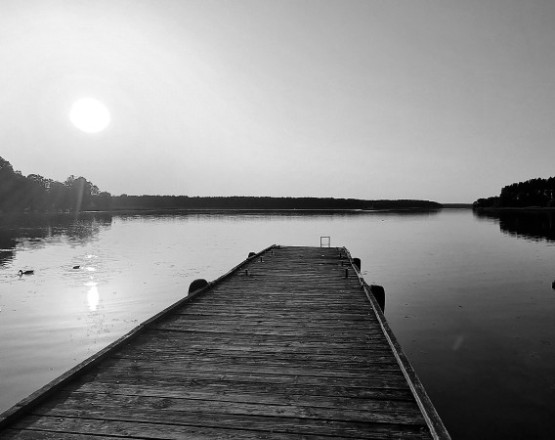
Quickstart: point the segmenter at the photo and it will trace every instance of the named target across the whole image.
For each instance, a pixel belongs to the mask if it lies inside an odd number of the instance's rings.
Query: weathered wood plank
[[[367,324],[344,323],[316,324],[306,321],[303,323],[292,323],[284,322],[280,323],[268,322],[260,319],[249,323],[226,321],[221,322],[208,320],[203,322],[186,319],[181,319],[181,317],[172,317],[162,324],[157,325],[156,328],[163,329],[167,328],[172,329],[178,328],[184,331],[196,331],[203,332],[215,330],[222,330],[225,332],[234,332],[236,328],[256,335],[255,331],[268,331],[274,329],[274,333],[287,335],[287,332],[302,331],[307,332],[333,334],[339,332],[353,334],[353,336],[366,332],[370,335],[374,335],[378,336],[380,333]]]
[[[385,349],[376,349],[371,352],[361,350],[357,352],[347,351],[338,352],[333,350],[308,352],[299,352],[295,349],[287,350],[283,348],[268,345],[263,347],[251,347],[245,346],[241,349],[226,346],[206,348],[177,347],[171,344],[161,344],[157,346],[142,346],[135,349],[127,348],[113,354],[115,358],[142,359],[151,358],[173,360],[171,359],[194,360],[202,359],[207,360],[213,359],[218,361],[225,360],[262,360],[269,359],[279,362],[291,361],[300,362],[320,362],[335,363],[364,366],[370,366],[376,363],[396,363],[395,357]]]
[[[261,439],[284,440],[299,440],[300,436],[294,433],[282,433],[267,431],[260,431],[240,429],[227,429],[159,423],[136,422],[90,419],[82,419],[59,417],[48,417],[32,416],[26,426],[36,431],[42,431],[54,429],[62,433],[69,433],[80,432],[83,437],[89,439],[89,434],[103,436],[93,438],[112,438],[132,438],[168,440],[212,440],[216,439],[225,440],[240,440]],[[303,435],[302,438],[306,440],[314,440],[329,439],[329,437]],[[105,437],[105,434],[117,433],[118,437]],[[346,440],[346,436],[339,439]]]
[[[118,376],[118,379],[95,376],[93,381],[90,376],[86,376],[80,381],[65,389],[94,393],[109,393],[129,395],[143,395],[163,397],[192,398],[199,398],[217,400],[226,399],[231,401],[249,399],[260,399],[264,401],[272,401],[279,404],[292,399],[298,402],[306,402],[306,406],[311,404],[310,398],[316,398],[314,403],[330,407],[343,406],[348,399],[355,399],[356,404],[369,400],[391,400],[414,401],[413,397],[408,386],[401,382],[398,388],[386,388],[377,383],[375,387],[353,387],[323,384],[319,385],[296,383],[278,383],[234,380],[192,379],[177,382],[172,378],[153,381],[147,378]]]
[[[254,406],[272,409],[286,407],[290,408],[292,412],[298,413],[301,408],[328,410],[337,414],[337,408],[342,408],[351,414],[364,413],[359,416],[363,417],[369,412],[391,411],[393,409],[392,401],[405,402],[405,407],[414,408],[413,401],[410,397],[403,399],[372,399],[341,397],[329,397],[314,395],[286,394],[278,394],[274,395],[253,393],[252,390],[242,394],[227,390],[220,390],[215,394],[213,389],[201,390],[193,392],[186,388],[175,387],[123,386],[101,387],[97,384],[92,387],[82,386],[77,391],[81,393],[91,393],[96,396],[107,394],[111,400],[115,396],[152,398],[154,402],[156,398],[164,399],[164,405],[169,404],[167,399],[172,399],[186,401],[187,405],[196,405],[195,400],[200,402],[194,409],[203,408],[207,401],[213,404],[209,409],[217,407],[223,410],[227,404],[236,403],[235,408],[241,408],[244,403],[247,407]],[[395,407],[396,412],[400,412],[405,408]],[[346,420],[345,413],[341,413],[341,419]]]
[[[111,436],[90,434],[63,432],[57,429],[54,431],[30,430],[24,429],[18,427],[16,428],[12,428],[2,431],[2,440],[121,440],[122,436]]]
[[[352,330],[369,331],[373,330],[372,326],[368,319],[361,318],[355,320],[325,319],[318,317],[303,317],[300,313],[298,317],[288,316],[290,317],[277,318],[269,316],[252,316],[249,320],[245,320],[241,325],[254,327],[263,326],[270,326],[278,328],[287,327],[296,328],[316,328],[330,330],[347,328]],[[230,314],[223,317],[219,317],[196,315],[186,315],[181,314],[171,317],[176,322],[185,322],[193,324],[206,325],[223,326],[236,325],[238,320],[243,320],[245,316],[237,314]]]
[[[175,384],[202,381],[211,381],[215,383],[228,381],[241,382],[249,382],[286,385],[295,384],[321,386],[329,385],[350,388],[370,388],[391,389],[408,388],[404,376],[398,371],[383,371],[379,374],[368,374],[364,376],[353,377],[333,376],[278,374],[272,374],[262,371],[244,369],[240,371],[229,369],[216,373],[204,369],[188,370],[175,369],[170,371],[164,371],[164,375],[157,375],[155,368],[138,367],[133,369],[118,365],[110,368],[102,369],[93,373],[95,380],[112,380],[116,382],[124,382],[128,380],[134,380],[144,383],[172,382]]]
[[[248,429],[243,427],[239,429],[216,426],[199,426],[193,423],[187,424],[190,419],[185,419],[180,424],[170,423],[111,420],[103,420],[92,418],[75,418],[30,416],[25,424],[16,425],[19,429],[30,428],[22,431],[23,435],[7,437],[11,440],[29,440],[34,439],[53,440],[59,438],[63,440],[109,440],[125,438],[142,439],[177,440],[212,440],[216,439],[229,440],[263,439],[282,440],[329,440],[330,436],[324,435],[300,434],[296,432],[287,432],[288,425],[284,431],[255,428],[261,424],[255,420]],[[362,437],[344,436],[333,436],[338,440],[352,440],[356,438],[364,439],[383,440],[401,439],[416,440],[429,438],[420,429],[403,426],[401,428],[395,425],[380,425]],[[234,417],[228,417],[222,421],[222,425],[231,425]],[[198,423],[208,423],[201,416]],[[310,423],[305,428],[301,431],[310,431]],[[108,435],[115,432],[115,436]]]
[[[237,339],[233,340],[233,333],[204,333],[168,332],[174,335],[191,351],[206,352],[203,350],[222,351],[239,351],[276,353],[307,354],[334,354],[338,356],[351,355],[351,356],[364,355],[372,356],[376,352],[387,351],[388,346],[380,342],[371,344],[367,341],[335,340],[329,342],[324,339],[311,338],[300,341],[295,341],[290,337],[267,337],[263,335],[258,335],[251,337],[247,334],[237,335]],[[170,350],[172,343],[159,342]]]
[[[257,319],[278,320],[283,320],[288,322],[305,321],[314,322],[327,321],[366,322],[373,319],[372,315],[368,312],[352,313],[339,313],[331,311],[317,312],[310,310],[306,310],[295,313],[290,313],[272,310],[265,313],[259,308],[240,309],[244,311],[239,313],[239,309],[228,310],[222,309],[215,309],[212,307],[207,307],[202,311],[192,307],[176,311],[176,314],[187,316],[188,319],[197,320],[209,319],[212,320],[240,318],[246,321]]]
[[[301,356],[297,358],[293,356],[289,357],[268,356],[251,354],[247,356],[212,356],[204,355],[199,360],[199,356],[176,353],[175,354],[161,353],[157,354],[150,352],[145,354],[138,351],[131,351],[126,353],[115,354],[114,359],[125,359],[145,365],[162,368],[161,363],[176,362],[184,369],[190,369],[191,365],[201,368],[224,368],[236,366],[247,367],[253,370],[262,362],[269,367],[279,368],[283,373],[286,369],[305,368],[308,363],[312,370],[327,370],[332,369],[338,372],[355,372],[366,375],[372,369],[398,369],[398,364],[393,356],[375,356],[371,358],[343,358],[329,359],[325,357],[318,359],[314,359],[308,356]]]
[[[281,364],[269,363],[257,364],[238,362],[223,362],[216,364],[208,362],[177,362],[170,365],[166,362],[153,360],[147,361],[136,361],[123,358],[116,358],[118,367],[127,375],[134,374],[138,372],[147,372],[158,375],[175,374],[182,371],[188,373],[202,371],[216,374],[249,374],[253,373],[280,376],[310,376],[327,378],[360,379],[369,374],[370,370],[366,368],[350,368],[337,369],[331,368],[327,365],[313,365],[289,364],[285,363]],[[375,364],[372,369],[372,373],[386,375],[388,371],[395,375],[399,370],[397,365],[385,364]]]
[[[230,325],[226,326],[216,326],[209,324],[205,325],[199,324],[180,323],[173,320],[168,320],[167,322],[156,324],[154,328],[161,330],[184,332],[223,333],[255,335],[282,336],[296,336],[300,338],[320,338],[324,339],[329,337],[333,340],[337,340],[341,339],[346,340],[351,339],[364,340],[368,340],[373,336],[379,335],[379,333],[363,334],[356,329],[342,328],[337,328],[327,332],[323,329],[302,328],[296,329],[293,327],[283,327],[277,328],[269,326]]]
[[[135,416],[142,413],[149,417],[157,413],[164,421],[190,414],[221,414],[275,417],[309,418],[314,419],[363,422],[370,423],[392,423],[412,425],[423,425],[422,415],[413,402],[399,401],[368,400],[366,403],[367,409],[352,407],[305,406],[292,401],[287,404],[266,403],[247,401],[206,400],[194,399],[113,394],[86,393],[78,391],[61,392],[57,398],[34,409],[34,415],[41,415],[77,417],[86,413],[89,417],[102,418],[114,418],[120,420],[133,420]]]
[[[351,311],[353,314],[360,310],[368,312],[368,306],[362,302],[358,303],[347,299],[343,300],[329,301],[313,301],[296,299],[278,300],[276,298],[262,299],[253,299],[243,298],[239,295],[234,295],[233,298],[214,298],[213,301],[198,303],[190,308],[193,310],[215,306],[216,307],[230,307],[230,310],[246,310],[250,309],[261,310],[259,309],[276,310],[276,305],[281,309],[288,311],[299,311],[304,310],[308,311],[331,312],[340,312]],[[249,302],[239,306],[232,307],[236,302],[240,300]]]
[[[185,350],[189,352],[212,353],[217,353],[229,351],[242,351],[266,353],[289,353],[300,356],[314,354],[344,356],[371,356],[377,352],[392,353],[388,344],[380,339],[371,343],[365,342],[361,343],[353,341],[338,343],[327,340],[305,340],[301,341],[294,337],[281,337],[271,338],[262,336],[246,335],[229,336],[208,334],[193,332],[175,332],[149,331],[142,337],[137,338],[134,345],[138,350],[158,349],[171,350]],[[123,346],[121,352],[128,348]]]

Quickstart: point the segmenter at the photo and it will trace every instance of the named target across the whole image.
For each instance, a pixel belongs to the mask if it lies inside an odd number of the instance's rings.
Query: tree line
[[[124,194],[120,196],[112,196],[112,209],[122,210],[147,209],[196,209],[200,210],[211,209],[269,210],[350,210],[357,209],[361,210],[418,208],[425,209],[436,209],[441,207],[439,203],[422,200],[366,200],[347,198],[285,197],[260,197],[238,196],[223,197],[155,196],[149,195],[133,196]]]
[[[341,210],[412,209],[437,209],[442,206],[435,202],[424,200],[366,200],[346,198],[286,197],[250,197],[244,196],[222,197],[198,197],[163,195],[128,195],[112,196],[109,192],[100,191],[98,187],[83,177],[70,176],[62,183],[34,173],[24,177],[20,171],[15,171],[8,161],[0,157],[0,212],[45,212],[80,211],[162,210],[179,209],[187,210],[228,209],[253,210]]]
[[[30,174],[24,177],[21,172],[14,169],[10,162],[0,156],[0,212],[19,212],[30,211],[47,212],[70,211],[99,210],[109,209],[109,203],[112,196],[108,193],[99,191],[98,187],[83,177],[69,176],[63,183],[37,174]]]
[[[521,207],[555,207],[555,177],[551,177],[546,179],[538,178],[516,183],[506,186],[501,189],[500,195],[487,198],[480,198],[473,203],[473,208],[482,208]]]

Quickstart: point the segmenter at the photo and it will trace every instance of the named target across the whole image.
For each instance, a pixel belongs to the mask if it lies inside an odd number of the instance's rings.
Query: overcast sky
[[[448,202],[471,202],[480,197],[498,194],[502,186],[518,181],[555,175],[555,2],[551,0],[435,0],[362,0],[253,0],[212,0],[0,1],[0,154],[25,175],[33,173],[63,181],[71,174],[80,175],[113,194],[324,196],[372,199],[393,198],[417,198]],[[98,99],[108,108],[112,118],[107,129],[93,134],[80,131],[68,118],[72,103],[83,96]]]

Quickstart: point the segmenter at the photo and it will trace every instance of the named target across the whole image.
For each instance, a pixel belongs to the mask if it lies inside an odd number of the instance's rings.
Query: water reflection
[[[92,280],[84,284],[87,288],[87,303],[89,310],[93,312],[96,311],[99,303],[99,298],[98,286],[96,282]]]
[[[295,209],[273,210],[269,209],[263,210],[235,210],[231,209],[225,210],[194,210],[150,211],[142,213],[138,213],[118,214],[118,219],[124,222],[136,221],[137,219],[146,220],[150,220],[157,223],[164,220],[171,221],[182,220],[187,218],[198,219],[211,219],[218,218],[227,221],[250,219],[266,219],[274,217],[295,219],[300,218],[321,217],[335,217],[339,218],[366,215],[371,215],[412,216],[430,216],[439,214],[442,209],[426,209],[412,208],[408,209],[360,210],[293,210]]]
[[[474,211],[474,215],[478,218],[483,219],[488,219],[498,223],[501,231],[509,235],[534,241],[538,241],[545,240],[550,242],[555,241],[555,213],[552,211]]]
[[[0,266],[6,266],[9,262],[13,261],[15,254],[14,249],[16,246],[16,242],[14,238],[10,236],[3,235],[0,229]]]
[[[70,214],[42,215],[35,215],[31,214],[5,217],[0,217],[0,267],[6,267],[12,262],[18,249],[36,249],[43,248],[48,243],[54,242],[65,239],[73,246],[86,244],[95,238],[101,229],[110,227],[112,223],[112,215],[103,213],[82,213],[77,216]]]

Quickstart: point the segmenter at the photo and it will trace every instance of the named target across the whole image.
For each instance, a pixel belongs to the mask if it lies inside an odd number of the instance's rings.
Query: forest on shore
[[[550,208],[555,207],[555,202],[554,198],[555,192],[555,177],[551,177],[546,179],[539,178],[533,179],[523,182],[513,183],[502,188],[499,196],[478,199],[473,204],[473,208],[477,209],[486,208],[533,208],[531,207]]]
[[[71,175],[63,183],[37,174],[24,175],[14,169],[10,162],[0,157],[0,213],[27,212],[60,212],[146,210],[199,210],[212,209],[269,210],[351,210],[402,209],[440,209],[441,205],[435,202],[424,200],[370,200],[335,198],[297,197],[250,197],[246,196],[214,197],[159,195],[123,195],[115,196],[105,191],[100,191],[98,187],[84,177]]]

